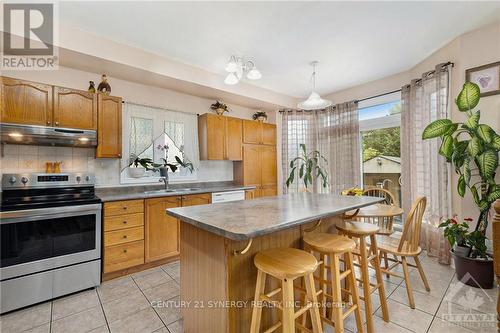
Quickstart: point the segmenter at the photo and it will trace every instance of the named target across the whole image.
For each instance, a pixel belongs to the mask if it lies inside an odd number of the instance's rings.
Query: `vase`
[[[218,115],[223,115],[224,113],[225,111],[226,113],[226,109],[222,108],[219,108],[215,109],[215,110]]]
[[[129,167],[129,173],[130,177],[135,178],[140,178],[144,176],[146,171],[145,168],[141,167]]]
[[[265,122],[267,119],[267,117],[265,116],[261,116],[257,117],[257,120],[261,122]]]

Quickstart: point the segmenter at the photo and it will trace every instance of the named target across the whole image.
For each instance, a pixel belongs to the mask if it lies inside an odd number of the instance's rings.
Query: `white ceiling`
[[[500,19],[500,2],[219,2],[135,2],[60,2],[60,21],[86,31],[216,73],[224,74],[224,68],[230,54],[243,55],[252,59],[263,74],[262,80],[250,82],[264,88],[296,97],[308,96],[310,88],[310,60],[319,60],[317,90],[323,94],[336,91],[407,70],[459,35]]]

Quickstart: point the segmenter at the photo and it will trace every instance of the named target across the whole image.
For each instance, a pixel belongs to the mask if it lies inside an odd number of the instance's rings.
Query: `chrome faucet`
[[[169,188],[169,184],[168,169],[166,168],[160,168],[160,177],[159,182],[164,182],[165,188],[165,190],[168,190]]]
[[[161,178],[160,176],[159,182],[164,182],[165,190],[168,190],[169,188],[169,181],[168,176],[166,177],[162,176]]]

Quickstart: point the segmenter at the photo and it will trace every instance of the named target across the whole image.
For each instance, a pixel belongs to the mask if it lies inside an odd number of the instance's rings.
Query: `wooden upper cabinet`
[[[27,81],[2,77],[1,80],[1,106],[0,121],[4,123],[11,123],[31,125],[52,126],[53,104],[53,86]]]
[[[260,146],[261,175],[261,183],[263,186],[268,185],[275,185],[277,182],[277,163],[276,146],[264,146]]]
[[[225,152],[225,121],[223,116],[207,113],[198,117],[198,130],[200,154],[200,160],[224,160]]]
[[[72,128],[91,130],[97,130],[97,95],[89,92],[73,89],[58,87],[54,87],[54,112],[53,125],[57,127]]]
[[[179,221],[175,218],[166,214],[165,210],[169,208],[179,207],[181,204],[181,198],[177,196],[147,199],[145,201],[145,262],[149,262],[177,255],[179,254]]]
[[[261,183],[261,169],[262,165],[260,155],[260,145],[244,145],[243,150],[243,181],[244,185],[252,185],[259,186]]]
[[[235,118],[231,117],[226,117],[225,121],[226,121],[225,131],[226,137],[226,150],[225,148],[226,155],[226,159],[236,161],[242,160],[242,140],[243,134],[242,123],[242,119]]]
[[[198,131],[200,151],[200,159],[205,160],[242,160],[242,155],[241,147],[242,143],[242,120],[237,118],[221,116],[214,114],[207,113],[198,117]]]
[[[102,94],[97,94],[98,126],[98,144],[96,152],[96,157],[101,158],[120,158],[122,154],[122,99],[118,97],[110,96]]]
[[[245,120],[243,120],[243,141],[244,143],[253,144],[261,144],[262,142],[262,123],[257,121]]]
[[[264,123],[262,123],[262,144],[269,145],[276,145],[276,125],[272,124]]]

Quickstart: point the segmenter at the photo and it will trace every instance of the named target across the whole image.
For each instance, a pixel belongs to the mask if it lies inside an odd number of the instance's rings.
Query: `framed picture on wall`
[[[480,88],[481,93],[480,95],[481,97],[493,95],[500,94],[500,62],[495,62],[466,70],[466,80],[470,82],[476,83]]]

